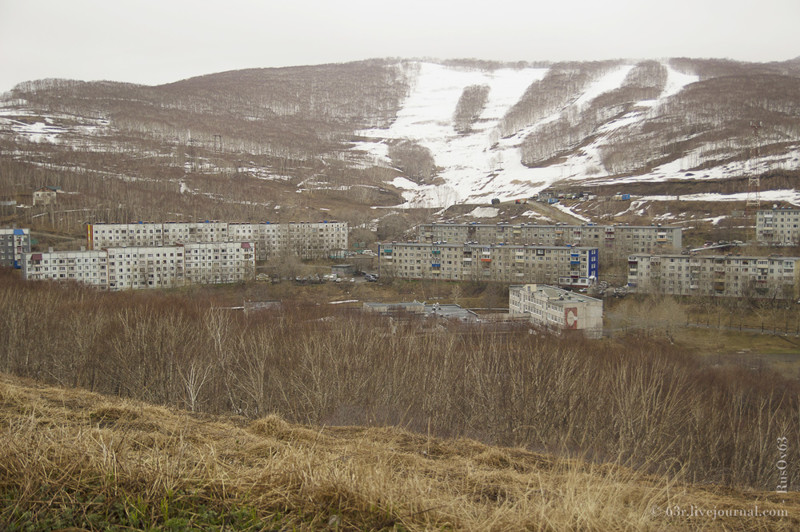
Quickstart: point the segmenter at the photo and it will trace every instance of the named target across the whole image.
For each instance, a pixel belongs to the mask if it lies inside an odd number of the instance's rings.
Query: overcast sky
[[[0,93],[21,81],[53,77],[92,80],[104,79],[149,84],[158,84],[225,70],[340,62],[379,57],[477,58],[495,60],[583,60],[619,58],[714,57],[760,62],[785,60],[800,56],[800,0],[486,0],[251,0],[0,0]]]

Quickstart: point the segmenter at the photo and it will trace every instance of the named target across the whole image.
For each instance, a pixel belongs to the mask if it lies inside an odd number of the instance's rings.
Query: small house
[[[61,189],[58,187],[46,186],[38,189],[33,193],[33,205],[46,205],[55,204],[57,197],[57,192]]]

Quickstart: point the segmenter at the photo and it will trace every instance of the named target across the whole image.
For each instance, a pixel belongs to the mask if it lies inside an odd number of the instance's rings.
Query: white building
[[[525,315],[529,316],[532,323],[539,327],[560,331],[571,330],[581,330],[588,338],[598,338],[602,337],[603,321],[603,301],[548,285],[529,284],[525,285],[512,285],[509,289],[509,313],[513,316]]]
[[[723,296],[738,297],[765,297],[783,299],[800,297],[800,257],[715,255],[637,255],[629,256],[628,287],[638,293],[658,293],[676,295]]]
[[[226,283],[245,281],[254,278],[255,264],[254,246],[252,242],[197,243],[171,246],[146,246],[112,247],[100,250],[76,251],[65,251],[25,254],[23,264],[23,277],[29,280],[71,280],[111,290],[170,288],[193,284]]]
[[[682,227],[656,225],[644,226],[616,225],[597,225],[593,224],[573,225],[564,224],[548,225],[531,223],[511,224],[506,223],[490,224],[471,223],[463,224],[442,223],[420,224],[418,238],[422,242],[442,242],[459,243],[533,245],[558,246],[570,245],[574,246],[595,247],[604,255],[612,255],[625,256],[630,253],[676,252],[682,249]]]
[[[758,243],[770,245],[796,245],[800,244],[800,209],[794,209],[775,208],[768,210],[758,210],[756,216],[756,239]]]
[[[33,205],[46,205],[55,204],[57,200],[57,191],[60,189],[57,187],[45,186],[33,192]]]
[[[183,246],[150,246],[148,247],[111,247],[106,249],[108,260],[108,289],[115,290],[157,288],[169,288],[185,285],[185,251]]]
[[[45,253],[29,253],[24,256],[22,269],[24,279],[29,280],[47,280],[74,281],[98,287],[104,289],[108,288],[107,254],[106,250],[82,250],[80,251],[52,251]]]
[[[138,246],[163,246],[194,243],[229,242],[251,242],[255,244],[257,259],[262,260],[278,257],[285,253],[291,253],[307,259],[326,258],[334,251],[348,249],[348,224],[344,222],[292,223],[285,224],[257,223],[206,222],[175,222],[157,223],[145,222],[125,224],[88,224],[87,229],[87,241],[89,249],[99,249],[107,247]]]
[[[434,279],[472,281],[494,281],[516,283],[528,283],[533,282],[577,286],[589,286],[598,276],[598,250],[594,248],[559,246],[486,245],[441,242],[433,243],[395,243],[379,243],[379,272],[384,276],[413,279]]]
[[[203,243],[185,244],[185,268],[187,283],[208,284],[240,282],[254,278],[255,268],[255,250],[252,242],[209,242]]]

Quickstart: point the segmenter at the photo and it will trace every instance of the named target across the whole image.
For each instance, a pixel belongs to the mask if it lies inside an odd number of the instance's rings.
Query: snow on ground
[[[44,142],[53,143],[57,142],[59,136],[67,132],[67,130],[61,127],[48,124],[44,122],[37,122],[30,124],[20,122],[12,121],[12,129],[17,133],[24,136],[29,140],[37,143]]]
[[[499,209],[492,207],[477,207],[466,215],[476,218],[492,218],[498,216],[499,212]]]
[[[522,214],[521,216],[529,218],[536,218],[534,219],[550,222],[554,221],[549,217],[536,211],[530,210]]]
[[[592,220],[574,212],[564,205],[560,204],[561,203],[551,204],[550,206],[555,208],[584,222],[591,222]]]
[[[641,196],[636,198],[637,201],[705,201],[714,202],[737,201],[747,201],[748,197],[748,192],[728,194],[712,193],[703,193],[683,195],[678,196],[674,195],[659,195]],[[794,205],[800,205],[800,191],[794,189],[765,190],[759,193],[759,200],[762,202],[786,201]]]
[[[416,183],[406,178],[402,177],[397,177],[388,183],[397,188],[407,190],[420,190],[422,187]]]
[[[588,87],[586,91],[575,101],[575,105],[580,107],[586,105],[599,96],[605,93],[620,87],[629,73],[635,65],[624,65],[614,70],[610,71],[598,79]]]
[[[564,110],[558,110],[551,115],[507,138],[499,139],[497,126],[509,108],[515,104],[530,85],[544,77],[548,69],[529,68],[517,69],[500,69],[488,72],[421,62],[409,95],[391,126],[386,129],[370,129],[358,133],[368,140],[354,144],[353,150],[363,153],[374,161],[389,165],[387,140],[410,139],[430,149],[442,170],[439,175],[446,184],[420,186],[404,178],[392,180],[391,184],[400,189],[407,202],[404,206],[445,207],[452,204],[496,198],[506,201],[530,196],[559,180],[581,180],[591,177],[601,177],[605,173],[598,153],[606,135],[619,128],[645,119],[650,108],[680,91],[685,85],[697,81],[697,76],[680,73],[667,64],[668,78],[660,99],[640,102],[630,113],[602,127],[596,141],[561,163],[544,168],[528,168],[521,163],[519,145],[529,133],[559,118]],[[453,128],[453,113],[464,88],[471,85],[486,85],[490,86],[489,101],[470,134],[458,135]],[[614,69],[599,78],[573,103],[571,108],[584,106],[600,95],[619,87],[634,66],[630,64]],[[681,169],[664,166],[660,170],[663,179]],[[687,160],[675,164],[685,169]],[[650,175],[641,179],[652,180]]]
[[[691,74],[686,74],[679,72],[666,63],[665,65],[668,75],[664,90],[660,96],[661,99],[669,97],[681,91],[686,85],[699,81],[699,76]]]
[[[65,137],[70,136],[72,141],[83,137],[96,135],[109,127],[109,121],[101,118],[94,118],[78,117],[61,113],[49,113],[45,115],[26,108],[4,105],[0,101],[0,129],[9,130],[33,143],[49,143],[54,144],[67,142]],[[58,125],[58,121],[67,122],[69,126]],[[29,117],[36,117],[36,121],[32,121]],[[76,125],[76,120],[82,121]],[[82,147],[86,144],[82,142]]]
[[[524,175],[509,176],[509,171],[502,171],[502,179],[488,177],[504,166],[505,153],[490,149],[497,140],[495,128],[509,108],[516,103],[530,84],[543,78],[548,69],[531,68],[515,69],[499,69],[491,72],[444,66],[430,63],[420,63],[420,68],[410,94],[390,128],[361,131],[360,135],[375,139],[374,143],[360,142],[354,149],[365,150],[374,157],[385,157],[386,145],[380,139],[411,139],[428,148],[435,154],[436,164],[444,169],[439,176],[446,181],[446,185],[416,188],[398,187],[414,191],[412,202],[422,206],[440,206],[482,197],[489,194],[504,196],[508,194],[499,185],[518,190],[530,190],[530,184],[508,187],[514,179],[527,179]],[[470,134],[458,135],[453,128],[453,114],[464,88],[471,85],[486,85],[490,87],[487,104]]]

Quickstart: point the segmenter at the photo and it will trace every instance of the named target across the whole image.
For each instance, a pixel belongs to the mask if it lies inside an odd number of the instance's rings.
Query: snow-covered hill
[[[702,85],[700,75],[678,69],[669,61],[662,61],[658,67],[665,75],[656,85],[658,89],[654,98],[621,102],[615,96],[630,84],[630,74],[637,64],[623,62],[597,71],[587,83],[545,116],[509,135],[501,138],[500,127],[504,117],[534,83],[548,76],[549,68],[531,68],[484,70],[422,62],[412,71],[409,95],[402,103],[395,121],[388,128],[363,130],[358,133],[367,139],[353,148],[391,165],[387,154],[388,144],[399,139],[407,139],[430,150],[438,168],[439,184],[418,184],[409,179],[396,178],[390,184],[403,190],[409,206],[447,206],[455,203],[485,202],[492,198],[507,200],[529,196],[559,181],[590,181],[604,184],[689,178],[722,178],[777,168],[794,169],[800,167],[800,140],[795,132],[783,131],[784,144],[778,152],[763,150],[758,157],[746,133],[735,139],[726,138],[718,145],[704,141],[692,146],[691,136],[706,133],[715,126],[690,124],[694,131],[666,131],[662,140],[665,144],[685,143],[685,147],[662,157],[660,153],[648,160],[636,161],[645,171],[621,172],[609,169],[603,159],[621,138],[626,141],[647,133],[648,123],[675,122],[682,94],[691,84]],[[564,143],[565,149],[554,159],[538,165],[524,165],[521,144],[526,141],[536,143],[538,133],[546,134],[550,126],[579,124],[587,111],[604,106],[611,109],[584,138]],[[475,85],[489,86],[488,101],[471,132],[459,134],[454,127],[454,110],[465,88]],[[775,141],[775,135],[766,135],[762,124],[762,137],[751,142]],[[796,111],[800,103],[795,95],[792,111]],[[719,121],[730,118],[718,116]]]
[[[364,226],[375,225],[376,208],[436,207],[526,198],[547,187],[585,190],[592,186],[602,198],[623,190],[665,205],[670,197],[723,193],[732,201],[747,196],[748,176],[762,173],[762,197],[771,201],[796,201],[800,168],[800,61],[764,64],[678,58],[661,60],[502,64],[478,61],[371,60],[357,63],[233,71],[203,76],[156,87],[107,82],[42,79],[21,84],[0,99],[0,196],[25,195],[46,183],[76,193],[69,209],[72,225],[91,219],[154,219],[171,216],[235,219],[347,219]],[[584,204],[573,214],[594,218],[607,215],[612,210]]]

